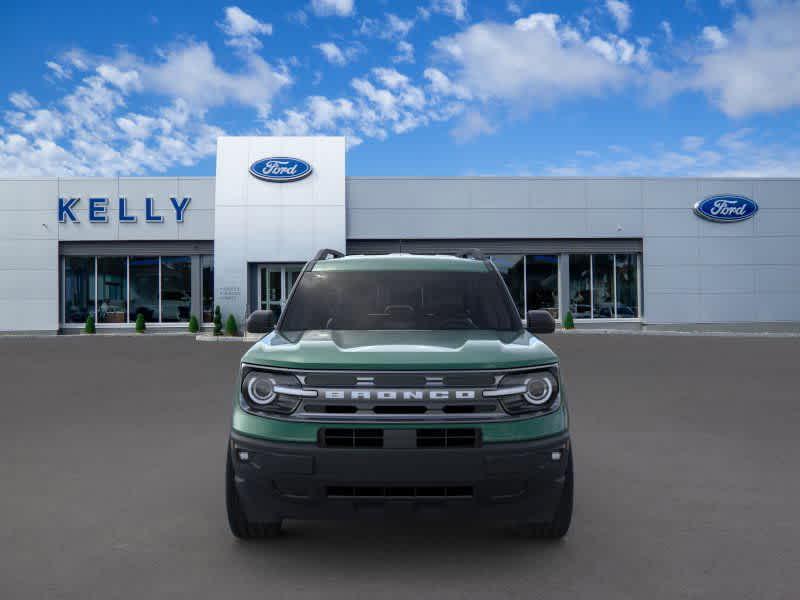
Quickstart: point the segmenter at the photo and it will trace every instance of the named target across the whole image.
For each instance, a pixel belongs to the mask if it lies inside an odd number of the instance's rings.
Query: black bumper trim
[[[231,436],[231,449],[237,490],[248,518],[255,522],[267,522],[281,518],[312,519],[335,519],[408,516],[415,518],[477,517],[504,520],[549,521],[560,497],[570,450],[568,433],[525,442],[493,443],[474,448],[424,448],[402,449],[374,448],[328,448],[308,443],[274,442],[233,432]],[[469,488],[473,491],[470,497],[388,495],[341,497],[327,493],[332,488],[392,489]],[[239,460],[239,451],[247,452],[247,460]]]

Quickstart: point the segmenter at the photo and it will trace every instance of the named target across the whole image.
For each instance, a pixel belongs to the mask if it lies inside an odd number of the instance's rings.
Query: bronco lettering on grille
[[[326,390],[322,393],[325,399],[332,400],[453,400],[476,400],[477,392],[473,390],[439,390]]]

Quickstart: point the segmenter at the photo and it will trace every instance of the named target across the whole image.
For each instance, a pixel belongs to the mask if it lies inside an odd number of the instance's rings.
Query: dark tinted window
[[[315,329],[354,330],[401,330],[405,329],[438,330],[478,329],[489,330],[518,330],[522,328],[519,316],[511,303],[499,277],[493,272],[410,271],[340,271],[312,272],[303,275],[289,303],[281,329],[285,331],[301,331]]]

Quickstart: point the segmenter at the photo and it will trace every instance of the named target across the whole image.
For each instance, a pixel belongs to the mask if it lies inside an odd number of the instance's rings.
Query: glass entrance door
[[[302,264],[278,264],[260,266],[258,270],[259,308],[263,310],[272,310],[277,318],[284,308],[290,292],[302,269]]]

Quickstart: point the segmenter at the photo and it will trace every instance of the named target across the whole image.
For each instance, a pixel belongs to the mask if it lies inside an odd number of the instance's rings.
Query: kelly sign
[[[137,223],[137,216],[130,213],[128,199],[120,196],[114,206],[110,203],[110,199],[103,197],[94,197],[87,200],[87,210],[89,223],[107,223],[110,211],[117,210],[119,223]],[[153,197],[146,197],[144,201],[144,220],[148,223],[163,223],[165,218],[164,213],[170,214],[174,213],[176,222],[180,223],[184,221],[186,211],[191,201],[191,197],[185,197],[180,200],[174,197],[170,197],[170,206],[166,208],[158,207]],[[75,223],[79,222],[75,211],[80,204],[82,198],[76,197],[58,199],[58,220],[62,223],[70,222]]]

